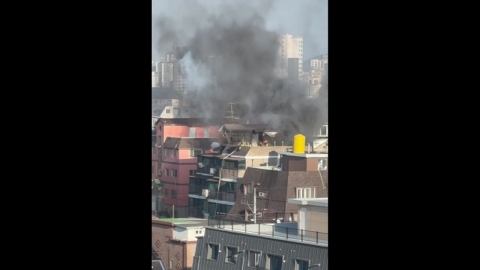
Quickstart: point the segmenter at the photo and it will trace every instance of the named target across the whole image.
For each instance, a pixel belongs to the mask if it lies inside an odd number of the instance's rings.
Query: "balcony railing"
[[[277,223],[267,224],[263,223],[253,224],[252,222],[244,221],[230,220],[218,218],[213,218],[209,217],[207,226],[209,227],[238,232],[266,236],[274,238],[278,238],[295,241],[306,242],[318,244],[324,244],[328,243],[328,233],[324,233],[316,231],[310,231],[289,227],[287,226],[293,223]]]
[[[215,176],[219,176],[220,165],[219,167],[219,165],[210,164],[206,165],[202,166],[204,167],[198,166],[197,173],[203,174],[207,174]]]

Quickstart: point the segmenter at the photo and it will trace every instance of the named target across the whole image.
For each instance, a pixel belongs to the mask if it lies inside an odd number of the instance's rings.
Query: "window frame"
[[[247,267],[251,267],[254,268],[259,267],[261,260],[263,254],[262,253],[260,250],[250,249],[252,250],[248,250],[247,265]],[[250,265],[250,259],[251,253],[258,253],[260,255],[259,258],[257,265]]]
[[[230,264],[237,264],[238,260],[239,251],[238,253],[239,249],[240,250],[238,246],[231,246],[227,245],[226,247],[225,245],[225,263]],[[236,255],[235,262],[228,261],[228,249],[231,248],[236,249]]]
[[[221,246],[220,243],[207,243],[207,260],[214,261],[218,261],[219,257],[220,250]],[[217,246],[216,259],[213,259],[212,256],[212,250],[211,246],[213,245],[215,245]]]
[[[298,261],[302,261],[307,262],[307,270],[309,266],[310,268],[311,260],[307,259],[299,258],[294,258],[295,262],[295,268],[293,269],[298,270],[302,270],[299,267]]]

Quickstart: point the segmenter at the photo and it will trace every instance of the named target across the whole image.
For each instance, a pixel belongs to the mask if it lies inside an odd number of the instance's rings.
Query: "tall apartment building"
[[[301,81],[301,76],[303,72],[303,37],[295,37],[289,34],[281,36],[280,41],[279,52],[281,60],[280,65],[279,75],[284,78],[286,78],[288,74],[288,58],[298,58],[298,72],[299,78]]]
[[[172,62],[162,62],[160,66],[159,83],[158,81],[159,85],[161,82],[161,86],[165,88],[173,87],[174,69],[174,63]]]
[[[173,86],[175,91],[181,92],[185,92],[188,88],[187,79],[188,79],[188,75],[185,68],[180,61],[175,61],[173,64]]]

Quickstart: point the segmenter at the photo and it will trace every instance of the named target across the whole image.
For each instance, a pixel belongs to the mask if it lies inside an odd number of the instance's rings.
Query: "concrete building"
[[[294,204],[301,206],[298,212],[299,221],[298,219],[298,228],[301,230],[314,231],[318,231],[322,233],[328,234],[328,198],[306,198],[304,199],[289,199],[287,203]]]
[[[174,90],[180,92],[184,92],[188,89],[188,85],[187,81],[188,79],[188,75],[185,68],[180,61],[175,61],[173,64],[173,82]]]
[[[197,246],[193,263],[193,270],[200,270],[207,269],[211,270],[250,269],[269,269],[273,270],[292,269],[300,270],[315,269],[328,270],[328,234],[312,231],[307,231],[281,226],[284,224],[264,224],[236,223],[231,220],[215,220],[209,219],[204,236],[198,236]]]
[[[281,36],[280,41],[279,51],[280,57],[280,68],[279,75],[284,78],[287,77],[288,71],[288,58],[298,58],[298,70],[299,80],[301,80],[301,76],[303,73],[303,37],[295,37],[289,34]]]
[[[172,270],[188,270],[192,269],[193,260],[196,249],[198,236],[203,236],[205,232],[205,227],[207,224],[207,220],[199,219],[165,219],[152,216],[152,249],[155,257],[164,265],[165,269]]]
[[[152,115],[158,117],[169,117],[167,116],[173,117],[177,111],[175,109],[180,110],[183,106],[182,99],[182,95],[170,88],[152,87]],[[166,113],[166,109],[170,110],[168,114]]]
[[[174,63],[170,62],[161,62],[160,65],[159,76],[159,80],[158,84],[165,88],[173,88],[174,68]]]
[[[189,192],[190,176],[195,175],[197,168],[197,156],[206,153],[212,152],[212,143],[217,142],[216,138],[174,138],[168,137],[163,144],[161,149],[162,155],[161,168],[160,166],[159,177],[161,183],[162,193],[160,195],[159,201],[161,200],[160,212],[165,213],[169,213],[169,216],[182,217],[188,217],[189,213],[188,209],[189,205]]]
[[[327,152],[328,154],[328,123],[324,124],[326,125],[323,125],[315,131],[314,136],[316,139],[312,142],[313,151],[318,152]]]

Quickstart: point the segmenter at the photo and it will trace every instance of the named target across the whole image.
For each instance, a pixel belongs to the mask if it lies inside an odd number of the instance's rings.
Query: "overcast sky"
[[[214,14],[218,15],[220,5],[228,4],[233,9],[238,10],[248,8],[257,12],[263,17],[267,30],[275,31],[279,34],[290,34],[296,36],[302,36],[304,40],[304,59],[306,60],[314,56],[328,53],[328,0],[243,0],[177,0],[173,1],[165,0],[152,0],[152,61],[158,61],[166,52],[159,52],[158,45],[158,31],[157,26],[159,18],[163,15],[169,18],[169,23],[174,24],[176,29],[182,29],[187,38],[193,35],[196,27],[201,24],[199,20],[206,20],[209,14]]]

